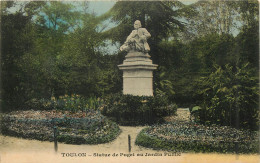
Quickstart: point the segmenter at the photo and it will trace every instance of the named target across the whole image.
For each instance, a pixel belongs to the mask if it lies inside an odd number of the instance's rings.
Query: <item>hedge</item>
[[[153,97],[149,96],[141,96],[125,95],[118,93],[120,94],[117,94],[111,95],[104,99],[104,104],[105,105],[101,106],[101,111],[103,115],[107,116],[114,121],[115,121],[121,125],[144,125],[164,122],[163,117],[176,114],[177,106],[176,104],[172,103],[169,101],[167,96],[161,94],[157,94],[157,95]]]

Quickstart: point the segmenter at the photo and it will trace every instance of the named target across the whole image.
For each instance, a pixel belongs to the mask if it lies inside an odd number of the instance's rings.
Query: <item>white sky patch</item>
[[[105,13],[111,9],[116,2],[117,1],[89,1],[89,11],[92,12],[96,13],[98,15],[104,14]]]
[[[15,3],[16,5],[8,9],[8,10],[10,13],[14,13],[20,10],[21,6],[24,2],[25,1],[16,1]]]

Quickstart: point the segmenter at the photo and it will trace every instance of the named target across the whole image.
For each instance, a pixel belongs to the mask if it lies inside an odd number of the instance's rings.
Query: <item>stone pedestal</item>
[[[156,69],[158,65],[152,64],[152,60],[151,60],[149,55],[141,52],[131,52],[131,51],[126,55],[125,59],[126,58],[121,65],[118,65],[119,69],[123,71],[123,94],[137,95],[140,96],[153,96],[153,70],[155,70]]]

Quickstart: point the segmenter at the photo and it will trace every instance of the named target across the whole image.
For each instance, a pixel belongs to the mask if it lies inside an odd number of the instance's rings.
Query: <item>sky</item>
[[[90,12],[94,12],[99,15],[100,15],[108,11],[109,11],[116,2],[117,1],[89,1],[89,10]],[[15,12],[19,10],[19,6],[15,6],[17,7],[13,7],[8,10],[11,12]],[[24,2],[25,1],[16,1],[16,3],[20,4]],[[72,1],[65,1],[69,3],[72,2],[74,1]]]
[[[96,14],[100,15],[108,11],[109,11],[109,9],[113,7],[113,5],[117,2],[115,1],[89,1],[89,9],[90,11],[94,11]],[[182,2],[187,5],[190,4],[191,4],[197,1],[198,0],[183,0]]]
[[[89,9],[91,12],[95,12],[96,14],[100,15],[105,13],[111,9],[116,2],[117,1],[90,1],[89,4]]]
[[[109,11],[117,1],[110,0],[102,1],[97,1],[91,0],[93,1],[88,1],[89,3],[89,11],[92,12],[96,13],[98,15],[104,14],[105,12]],[[188,4],[190,4],[195,2],[198,0],[181,0],[181,2],[187,5]],[[20,9],[14,7],[9,10],[12,12],[14,12]],[[67,3],[72,2],[74,1],[70,1],[66,0]],[[19,3],[19,2],[18,0],[17,2]],[[22,2],[24,1],[20,1],[21,2]],[[19,7],[18,5],[17,7]]]

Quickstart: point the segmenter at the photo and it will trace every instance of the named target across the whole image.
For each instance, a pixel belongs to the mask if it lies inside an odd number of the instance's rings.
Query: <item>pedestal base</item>
[[[147,54],[144,54],[140,52],[129,52],[126,56],[126,60],[124,60],[123,64],[119,65],[118,64],[119,69],[123,71],[123,94],[127,94],[141,96],[153,96],[153,72],[157,67],[157,65],[153,64],[151,59],[148,59],[151,57]]]

